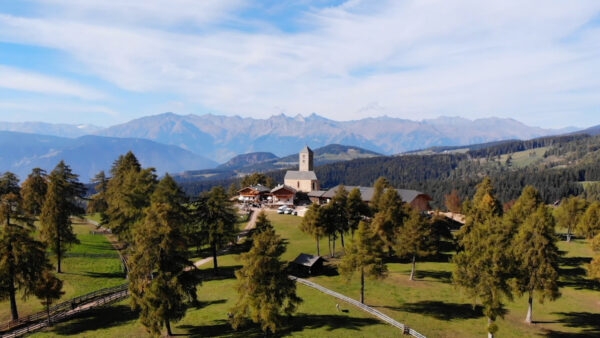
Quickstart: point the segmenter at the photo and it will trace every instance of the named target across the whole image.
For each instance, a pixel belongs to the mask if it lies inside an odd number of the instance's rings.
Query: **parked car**
[[[295,211],[291,208],[286,208],[284,212],[286,214],[292,214],[293,211]]]
[[[285,210],[286,209],[278,209],[277,212],[279,214],[284,214]]]

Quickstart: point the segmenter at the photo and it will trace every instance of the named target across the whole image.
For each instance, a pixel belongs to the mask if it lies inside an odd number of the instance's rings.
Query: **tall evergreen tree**
[[[591,239],[595,236],[600,233],[600,201],[595,201],[589,205],[576,227],[575,231],[578,235],[583,236],[588,239]]]
[[[103,219],[105,217],[105,213],[108,208],[108,205],[106,193],[108,186],[108,179],[104,171],[100,171],[91,181],[95,184],[94,188],[96,192],[91,198],[88,203],[86,212],[90,214],[95,213],[101,213]]]
[[[396,237],[396,231],[403,226],[406,216],[406,210],[403,202],[395,189],[390,188],[385,191],[379,202],[380,208],[378,212],[376,213],[372,223],[373,230],[381,239],[384,245],[388,247],[388,255],[392,255]]]
[[[343,185],[340,185],[337,190],[334,196],[329,204],[332,209],[334,226],[341,239],[343,249],[345,245],[344,240],[344,235],[349,229],[348,206],[348,193]]]
[[[21,194],[23,201],[23,209],[25,213],[31,217],[40,215],[47,189],[47,185],[46,172],[42,169],[38,168],[34,168],[28,178],[23,182]]]
[[[262,209],[257,216],[256,222],[255,226],[256,232],[260,233],[265,231],[269,229],[273,229],[273,227],[265,212]]]
[[[17,320],[19,316],[17,306],[17,295],[19,291],[24,299],[33,294],[37,281],[41,279],[44,270],[50,269],[50,265],[46,256],[44,244],[34,239],[32,233],[34,228],[29,219],[23,212],[19,193],[18,180],[13,173],[5,173],[0,178],[0,300],[9,299],[12,320]]]
[[[397,228],[397,236],[395,242],[395,250],[398,255],[411,257],[412,261],[412,266],[409,280],[414,280],[416,267],[416,258],[429,256],[437,252],[436,244],[439,243],[435,240],[434,233],[433,224],[424,217],[422,213],[415,209],[412,209],[407,220],[402,227]]]
[[[348,247],[339,266],[340,274],[349,281],[357,271],[360,274],[361,288],[360,302],[364,304],[365,277],[372,279],[385,277],[387,272],[387,267],[381,257],[383,255],[382,248],[382,241],[366,222],[360,222],[356,238]]]
[[[157,179],[153,168],[142,169],[140,163],[132,152],[128,153],[119,157],[114,163],[111,169],[111,178],[107,184],[106,195],[106,199],[108,206],[105,214],[106,226],[122,241],[126,243],[132,243],[133,239],[132,234],[135,224],[141,221],[144,216],[143,210],[150,205],[150,198],[156,185]]]
[[[333,204],[329,203],[319,208],[319,220],[323,227],[324,232],[328,237],[328,242],[330,257],[335,257],[335,244],[337,239],[338,229],[339,229],[337,221],[338,221],[336,209]]]
[[[593,238],[591,245],[592,249],[596,254],[596,255],[591,262],[588,267],[588,276],[593,279],[600,281],[600,233]]]
[[[48,325],[51,325],[50,316],[50,306],[64,294],[62,290],[63,286],[63,282],[48,270],[44,270],[42,276],[37,282],[35,287],[34,292],[37,298],[41,300],[42,305],[44,305],[47,313],[47,317]]]
[[[492,338],[499,327],[494,323],[498,316],[503,315],[503,298],[513,299],[509,280],[513,277],[514,271],[513,261],[508,247],[507,232],[500,217],[502,210],[498,201],[494,195],[490,179],[486,178],[480,183],[467,211],[467,222],[463,225],[459,239],[459,245],[463,249],[452,258],[455,268],[453,275],[453,282],[466,291],[467,295],[475,300],[480,300],[484,308],[484,313],[488,319],[488,337]]]
[[[212,251],[213,259],[214,272],[218,274],[218,266],[217,255],[218,251],[229,243],[235,240],[238,231],[236,227],[237,218],[237,214],[223,187],[218,186],[211,189],[203,204],[196,206],[196,211],[195,220],[199,223],[202,234]]]
[[[151,204],[144,212],[144,218],[134,229],[134,240],[130,262],[130,280],[129,289],[132,296],[131,303],[133,309],[140,309],[140,320],[150,333],[158,335],[165,326],[168,336],[172,336],[171,322],[176,322],[183,318],[187,309],[186,300],[195,300],[196,290],[196,282],[190,274],[194,271],[185,271],[194,265],[187,258],[187,243],[183,233],[187,219],[183,204],[186,200],[185,196],[171,177],[167,174],[158,184],[151,198]]]
[[[243,267],[235,272],[237,280],[238,301],[232,310],[233,316],[231,320],[232,326],[236,329],[242,325],[249,319],[255,323],[260,323],[262,329],[265,333],[269,331],[275,333],[284,322],[282,315],[289,316],[296,311],[297,307],[303,300],[296,295],[296,283],[288,278],[287,269],[287,264],[280,261],[280,257],[286,250],[284,242],[271,228],[255,236],[251,250],[241,255]]]
[[[533,299],[534,293],[538,293],[538,298],[541,304],[546,299],[553,300],[560,296],[558,282],[559,251],[556,245],[557,239],[554,230],[555,222],[553,216],[545,205],[540,205],[537,210],[528,216],[515,238],[512,246],[517,264],[516,290],[519,295],[527,294],[529,307],[526,319],[526,323],[532,323],[533,311]]]
[[[57,256],[57,272],[62,273],[61,265],[62,257],[70,245],[79,242],[73,231],[70,216],[84,213],[79,203],[83,199],[84,187],[78,180],[78,175],[72,173],[70,167],[61,161],[50,174],[48,178],[49,179],[48,188],[40,219],[42,225],[41,234],[43,239],[51,250]]]
[[[317,255],[320,256],[320,238],[326,234],[325,228],[322,223],[322,213],[321,209],[319,205],[315,203],[310,206],[306,212],[304,216],[300,225],[300,230],[312,236],[316,240],[317,248]]]
[[[526,186],[522,191],[521,195],[515,202],[508,212],[503,216],[508,230],[512,234],[516,234],[526,219],[528,217],[536,212],[540,206],[544,204],[539,192],[532,186]]]
[[[452,213],[460,213],[462,208],[462,205],[460,197],[457,190],[453,189],[450,194],[446,195],[445,196],[445,201],[444,203],[447,210]]]
[[[380,177],[375,181],[374,186],[374,191],[370,204],[372,210],[371,213],[374,214],[381,210],[380,209],[379,203],[386,189],[390,188],[391,186],[388,180],[384,177]]]
[[[583,198],[576,196],[572,196],[568,198],[563,200],[560,205],[556,210],[556,217],[558,226],[567,230],[567,242],[571,241],[573,231],[581,221],[583,215],[587,206],[587,202]]]
[[[357,188],[354,188],[349,194],[347,200],[348,226],[354,239],[354,233],[358,228],[358,226],[363,217],[368,216],[369,212],[368,207],[362,199],[361,191]]]

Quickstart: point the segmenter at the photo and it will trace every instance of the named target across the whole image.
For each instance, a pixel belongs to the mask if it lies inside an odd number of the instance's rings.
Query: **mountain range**
[[[355,148],[331,148],[327,150],[328,163],[367,156],[396,154],[418,149],[464,145],[510,139],[529,139],[542,136],[573,132],[574,128],[557,130],[531,127],[512,119],[490,118],[471,120],[458,117],[447,117],[418,121],[387,117],[368,118],[350,121],[334,121],[315,114],[305,117],[300,115],[294,116],[278,115],[263,119],[213,115],[177,115],[170,112],[141,118],[106,128],[88,125],[53,124],[40,122],[0,123],[0,171],[11,170],[24,178],[31,168],[38,166],[49,171],[61,159],[66,160],[81,176],[82,180],[87,180],[100,170],[107,170],[119,155],[131,150],[137,155],[144,166],[154,166],[159,174],[216,168],[219,163],[225,163],[217,170],[240,173],[269,168],[289,167],[294,165],[298,151],[306,145],[316,149],[332,144],[350,146]],[[596,131],[593,126],[589,131]],[[248,154],[237,158],[241,154]]]

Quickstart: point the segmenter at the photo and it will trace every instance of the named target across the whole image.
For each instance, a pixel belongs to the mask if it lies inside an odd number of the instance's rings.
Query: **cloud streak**
[[[161,2],[128,0],[119,7],[103,1],[48,0],[39,2],[44,10],[33,16],[0,15],[0,40],[47,47],[64,52],[95,76],[125,91],[148,94],[170,93],[187,103],[199,105],[216,112],[264,117],[279,112],[308,114],[315,112],[337,119],[358,119],[371,111],[363,107],[377,107],[377,113],[413,119],[430,118],[443,114],[470,117],[488,116],[513,117],[536,125],[553,126],[568,124],[565,114],[580,114],[580,124],[597,113],[600,105],[600,27],[594,20],[600,12],[598,1],[504,1],[492,2],[470,1],[384,1],[380,2],[350,1],[338,6],[321,7],[309,5],[298,14],[300,29],[292,33],[279,30],[277,21],[258,24],[240,14],[256,5],[248,1],[203,1],[179,0],[166,6]],[[92,98],[93,89],[75,96]],[[76,92],[65,83],[61,92]],[[237,23],[236,29],[223,23]]]

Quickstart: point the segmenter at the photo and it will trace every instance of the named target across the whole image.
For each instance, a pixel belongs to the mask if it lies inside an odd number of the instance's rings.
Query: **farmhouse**
[[[429,203],[432,199],[430,196],[419,191],[403,189],[396,189],[399,195],[403,201],[409,203],[413,207],[424,212],[432,209]],[[363,201],[369,204],[372,199],[374,194],[374,187],[350,186],[345,186],[345,190],[349,192],[356,188],[360,190]],[[340,187],[339,185],[330,189],[318,197],[318,204],[327,204],[333,197]]]
[[[268,187],[258,184],[258,185],[246,187],[238,191],[239,195],[238,198],[240,202],[255,203],[259,203],[267,200],[267,198],[270,194],[270,190]]]
[[[294,205],[294,200],[296,193],[295,189],[286,185],[279,185],[271,190],[271,203],[278,205]]]
[[[288,170],[284,178],[284,184],[297,190],[303,192],[308,193],[319,189],[319,182],[315,173],[313,170],[314,160],[314,153],[307,145],[299,154],[299,171]]]

